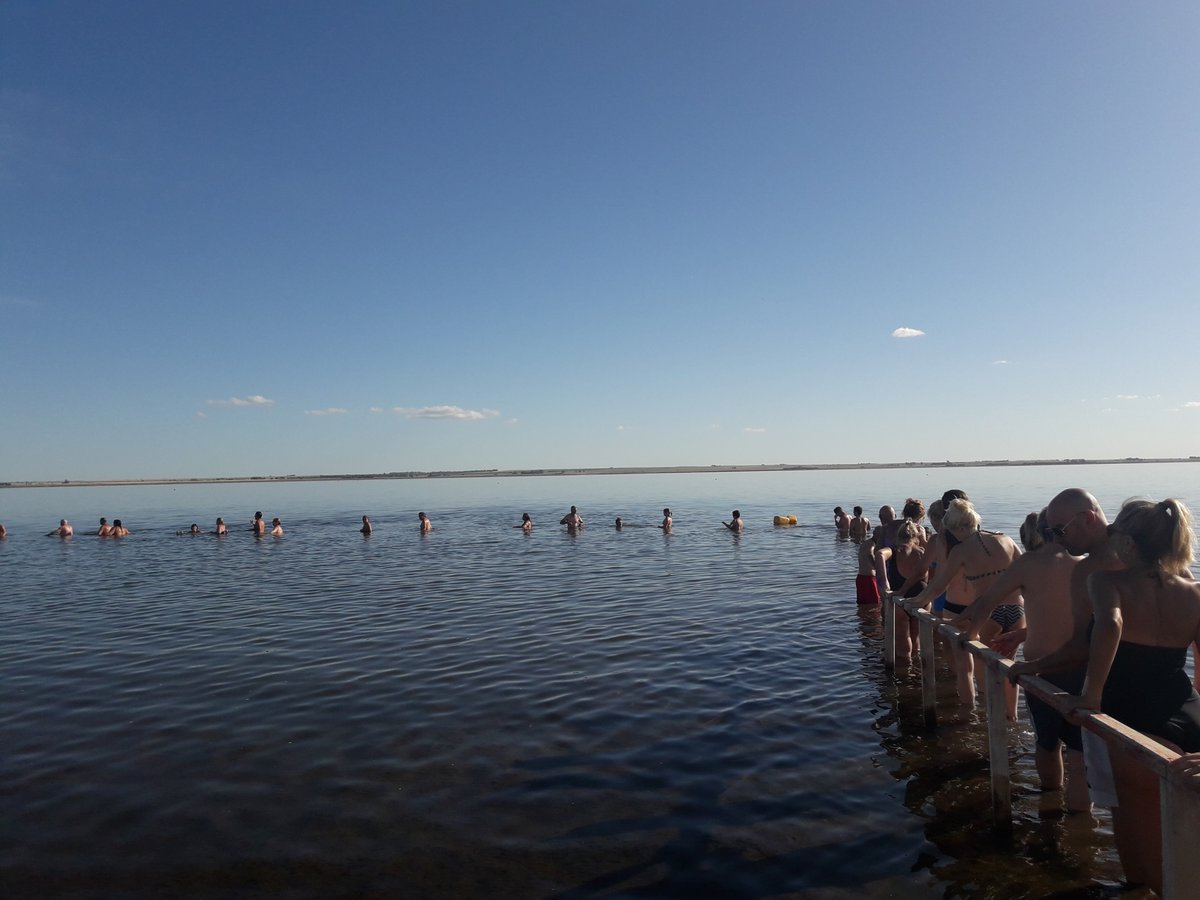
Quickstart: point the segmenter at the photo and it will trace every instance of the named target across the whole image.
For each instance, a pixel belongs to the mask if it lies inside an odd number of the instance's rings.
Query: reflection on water
[[[952,681],[943,680],[942,728],[923,730],[917,671],[886,675],[879,657],[880,621],[854,604],[854,547],[833,537],[825,496],[787,504],[802,525],[774,529],[761,509],[742,537],[718,524],[735,504],[715,489],[671,504],[676,532],[591,525],[575,537],[540,523],[529,536],[516,529],[522,497],[459,505],[427,503],[437,531],[418,537],[414,514],[367,506],[377,531],[367,539],[356,533],[362,511],[291,488],[285,538],[174,536],[199,516],[152,497],[141,509],[119,498],[135,534],[124,541],[32,537],[20,527],[0,549],[6,641],[0,665],[5,763],[1,772],[0,863],[8,896],[181,896],[698,897],[1100,897],[1114,892],[1120,874],[1105,821],[1046,815],[1032,767],[1032,732],[1013,731],[1017,827],[1009,838],[993,836],[983,728],[972,715],[955,711]],[[590,522],[631,514],[630,479],[611,478],[617,500],[578,499]],[[1027,503],[1014,501],[992,517],[1019,523]],[[657,485],[640,506],[653,512],[665,505]]]

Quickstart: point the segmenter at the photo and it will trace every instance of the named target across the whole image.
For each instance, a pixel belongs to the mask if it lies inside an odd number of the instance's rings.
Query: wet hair
[[[860,506],[853,506],[853,512],[856,517],[861,516],[863,512],[863,508]]]
[[[952,489],[944,492],[941,498],[944,509],[948,510],[951,503],[956,499],[969,500],[969,498],[965,491],[958,489]]]
[[[418,517],[420,518],[424,518],[426,517],[426,513],[422,511],[418,513]]]
[[[935,528],[935,530],[941,530],[945,513],[945,508],[941,500],[937,499],[932,502],[928,508],[928,515],[930,522]]]
[[[735,509],[732,513],[733,518],[740,518],[740,511]]]
[[[672,516],[671,511],[669,508],[664,508],[663,511],[663,515],[667,517],[668,517]]]
[[[272,525],[280,525],[281,523],[280,519],[278,517],[274,517],[272,521]]]
[[[1155,565],[1163,572],[1169,574],[1183,574],[1194,560],[1194,543],[1191,514],[1186,505],[1173,497],[1157,503],[1149,500],[1127,500],[1113,524],[1109,527],[1110,533],[1122,533],[1130,536],[1142,560]]]
[[[114,527],[123,527],[120,519],[115,519],[113,523]]]
[[[924,505],[919,499],[909,498],[905,502],[902,512],[903,518],[917,522],[925,516],[925,509]]]
[[[834,512],[839,515],[845,515],[844,511],[841,506],[837,506],[834,508]]]
[[[921,530],[920,527],[911,521],[905,521],[900,527],[897,532],[897,539],[898,543],[907,543],[916,540]]]
[[[526,512],[522,514],[522,520],[523,522],[527,521],[531,521],[531,518],[529,513]]]
[[[263,518],[262,517],[263,515],[261,511],[256,511],[255,515],[255,519]]]
[[[946,511],[943,522],[946,529],[964,528],[974,530],[979,528],[982,519],[969,500],[965,499],[956,499],[951,502]]]
[[[1021,541],[1027,551],[1034,551],[1045,543],[1043,527],[1039,527],[1039,519],[1044,516],[1044,509],[1042,513],[1030,512],[1020,527],[1019,533]]]
[[[101,517],[99,521],[101,525],[103,525],[107,524],[107,520],[105,517]]]

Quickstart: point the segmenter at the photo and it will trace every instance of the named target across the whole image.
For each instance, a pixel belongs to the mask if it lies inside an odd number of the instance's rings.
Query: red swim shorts
[[[880,596],[876,579],[872,576],[859,574],[856,579],[857,604],[878,604],[880,601]]]

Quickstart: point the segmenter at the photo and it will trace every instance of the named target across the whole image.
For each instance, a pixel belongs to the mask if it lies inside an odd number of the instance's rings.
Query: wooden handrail
[[[1195,852],[1195,841],[1200,832],[1200,779],[1179,777],[1169,766],[1179,755],[1148,736],[1103,713],[1075,709],[1069,705],[1071,696],[1052,683],[1031,674],[1016,679],[1020,686],[1088,730],[1102,736],[1110,753],[1117,752],[1134,760],[1159,776],[1161,804],[1164,900],[1184,900],[1195,896],[1196,885],[1200,883],[1200,854]],[[936,725],[936,694],[934,682],[934,635],[939,633],[986,665],[985,696],[992,789],[994,826],[999,830],[1012,830],[1011,787],[1008,771],[1007,730],[1003,686],[1013,662],[977,640],[968,640],[963,632],[924,610],[909,614],[919,620],[923,705],[927,727]],[[896,617],[894,606],[901,605],[902,599],[889,595],[883,600],[885,667],[894,669]]]

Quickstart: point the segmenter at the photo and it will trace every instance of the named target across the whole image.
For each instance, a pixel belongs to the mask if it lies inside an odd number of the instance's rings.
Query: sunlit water
[[[1009,840],[992,836],[983,726],[957,709],[947,680],[938,732],[921,728],[918,678],[882,671],[878,612],[859,613],[854,602],[854,546],[834,538],[831,507],[931,499],[950,486],[968,489],[990,526],[1014,534],[1023,515],[1074,483],[1094,489],[1112,515],[1127,495],[1200,497],[1200,466],[1184,465],[597,477],[17,490],[0,491],[2,593],[0,877],[7,897],[705,897],[1104,897],[1116,892],[1120,874],[1106,819],[1047,817],[1032,767],[1032,733],[1024,721],[1013,732],[1017,828]],[[245,530],[255,508],[283,519],[286,536],[257,540]],[[100,515],[123,519],[135,534],[120,541],[86,536]],[[195,521],[208,530],[219,514],[236,530],[226,538],[175,536]],[[589,522],[577,536],[554,524],[573,502]],[[42,536],[64,515],[81,531],[70,541]],[[739,537],[719,524],[736,506],[750,525]],[[675,510],[675,534],[654,530],[664,504]],[[417,509],[435,520],[432,535],[416,533]],[[529,536],[512,527],[526,510],[538,524]],[[799,527],[773,528],[773,514],[797,514]],[[355,531],[365,511],[378,529],[369,539]],[[616,514],[642,526],[615,531]]]

